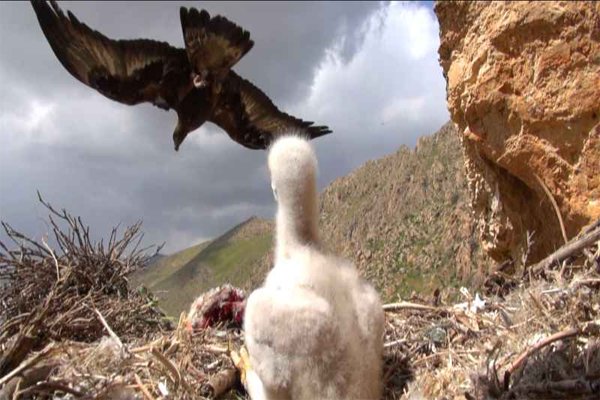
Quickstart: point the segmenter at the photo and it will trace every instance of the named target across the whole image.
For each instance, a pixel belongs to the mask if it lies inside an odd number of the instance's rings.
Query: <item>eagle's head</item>
[[[174,150],[177,151],[189,132],[191,131],[185,127],[181,122],[181,120],[179,120],[177,124],[173,133]]]
[[[200,89],[193,89],[184,99],[179,105],[177,111],[178,118],[176,126],[173,133],[173,139],[176,152],[189,133],[197,129],[204,124],[212,111],[211,102],[212,97],[210,91],[207,87]]]
[[[197,118],[199,114],[195,114],[182,110],[178,112],[178,119],[173,134],[174,149],[177,151],[189,133],[195,130],[201,126],[206,120]]]

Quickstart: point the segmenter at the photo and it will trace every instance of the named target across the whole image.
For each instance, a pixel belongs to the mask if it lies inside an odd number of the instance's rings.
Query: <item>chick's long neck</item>
[[[318,223],[318,206],[316,186],[313,181],[302,190],[294,191],[294,195],[287,198],[280,198],[278,202],[278,208],[276,220],[277,239],[276,248],[276,259],[280,259],[289,256],[290,251],[296,248],[306,246],[319,246]]]

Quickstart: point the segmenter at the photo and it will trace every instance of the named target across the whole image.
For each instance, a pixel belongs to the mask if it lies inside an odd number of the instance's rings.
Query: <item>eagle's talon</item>
[[[240,373],[240,379],[242,383],[245,388],[247,387],[247,374],[251,369],[248,353],[245,347],[241,347],[240,351],[239,353],[233,350],[231,351],[230,356],[236,368]]]
[[[207,80],[203,78],[199,75],[196,75],[193,79],[193,81],[194,87],[199,88],[203,88],[207,86],[208,86],[208,84]]]

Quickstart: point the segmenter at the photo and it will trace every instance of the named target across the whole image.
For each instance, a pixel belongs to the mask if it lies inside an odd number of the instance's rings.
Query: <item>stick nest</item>
[[[243,347],[243,331],[219,325],[196,332],[183,314],[176,325],[166,318],[149,292],[130,288],[127,275],[144,266],[150,256],[147,249],[138,249],[142,237],[139,223],[127,228],[121,236],[113,230],[107,243],[91,241],[88,227],[65,211],[59,212],[40,199],[50,212],[51,243],[45,238],[35,241],[2,224],[14,250],[0,241],[0,285],[4,285],[0,298],[0,399],[163,399],[248,398],[232,359]],[[414,296],[406,301],[385,305],[386,319],[384,358],[385,399],[596,399],[600,390],[600,245],[600,224],[596,224],[543,261],[524,270],[521,276],[504,273],[501,268],[490,274],[481,292],[474,296],[467,290],[444,289],[427,298]],[[458,297],[462,302],[449,301]]]

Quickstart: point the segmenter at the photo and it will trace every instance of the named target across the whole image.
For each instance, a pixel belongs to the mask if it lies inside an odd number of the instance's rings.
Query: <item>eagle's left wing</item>
[[[221,91],[221,99],[209,120],[224,129],[232,139],[246,147],[253,149],[265,149],[278,135],[291,132],[304,135],[311,139],[325,135],[332,132],[327,126],[313,126],[313,122],[302,120],[279,110],[264,92],[245,79],[237,75],[234,71],[230,71]]]

